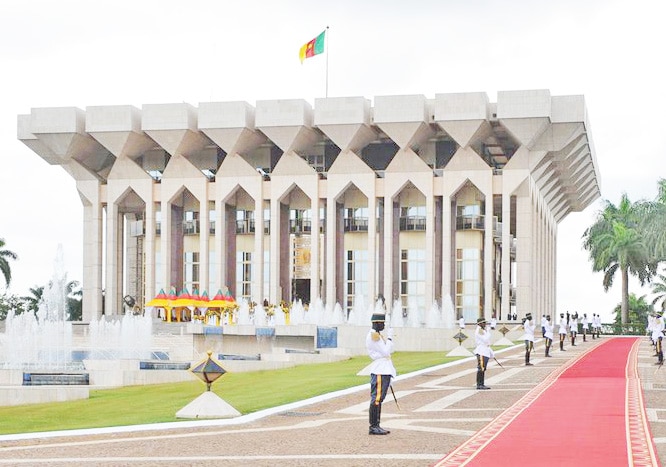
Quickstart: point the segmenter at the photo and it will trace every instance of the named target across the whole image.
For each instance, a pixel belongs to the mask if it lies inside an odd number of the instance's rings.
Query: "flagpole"
[[[330,43],[329,32],[329,28],[327,25],[326,30],[326,41],[328,42],[328,46],[326,48],[326,81],[325,79],[326,85],[325,96],[327,99],[328,95],[328,76],[329,78],[328,69],[329,71],[328,63]]]

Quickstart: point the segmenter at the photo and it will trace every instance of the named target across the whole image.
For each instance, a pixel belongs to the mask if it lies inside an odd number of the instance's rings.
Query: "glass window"
[[[354,305],[355,301],[360,297],[367,299],[368,290],[369,264],[368,260],[369,256],[367,250],[347,250],[346,254],[347,262],[345,269],[345,290],[346,296],[344,300],[346,304],[346,310],[348,314]]]

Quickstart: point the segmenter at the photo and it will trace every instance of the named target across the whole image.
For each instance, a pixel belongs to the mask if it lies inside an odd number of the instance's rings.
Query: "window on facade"
[[[155,234],[160,236],[161,232],[161,222],[162,218],[160,210],[155,210]]]
[[[478,204],[474,204],[472,205],[468,205],[458,206],[457,209],[456,226],[457,230],[483,230],[485,226],[484,223],[484,216],[482,213],[482,206]]]
[[[184,254],[183,269],[184,286],[190,291],[200,288],[200,256],[198,252],[185,252]]]
[[[400,209],[400,231],[421,231],[426,229],[426,210],[425,206],[402,206]]]
[[[400,259],[400,298],[403,309],[425,310],[426,274],[426,258],[425,249],[402,249]]]
[[[199,217],[199,211],[185,211],[183,218],[183,233],[186,235],[194,235],[199,234],[200,230]]]
[[[251,297],[252,267],[251,263],[252,259],[252,253],[244,251],[237,251],[236,258],[236,291],[237,301],[244,299],[251,302]]]
[[[456,298],[455,303],[457,316],[463,315],[466,322],[475,322],[478,317],[481,316],[482,290],[481,250],[477,248],[464,248],[456,250]]]
[[[213,202],[209,202],[209,208],[208,212],[209,220],[209,233],[211,234],[215,234],[217,213],[215,207],[215,203]]]
[[[308,209],[291,209],[290,212],[290,233],[311,233],[311,226],[312,222],[311,217],[311,211]]]
[[[264,234],[266,235],[270,234],[270,221],[271,217],[269,208],[265,208],[263,212],[264,212],[263,225],[264,223]]]
[[[347,314],[351,311],[356,301],[362,296],[366,300],[369,296],[369,276],[368,278],[369,256],[367,250],[346,250],[345,275],[344,279],[345,283],[345,298],[344,300]]]
[[[236,210],[236,234],[252,234],[255,232],[255,228],[254,211],[248,210]]]
[[[369,209],[366,207],[358,207],[356,208],[345,208],[344,213],[344,232],[367,232],[368,226]]]
[[[326,171],[325,157],[322,153],[321,155],[317,154],[312,154],[305,157],[308,164],[318,173],[322,173]]]

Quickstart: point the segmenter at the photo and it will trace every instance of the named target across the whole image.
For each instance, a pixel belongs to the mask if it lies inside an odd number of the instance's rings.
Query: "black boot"
[[[370,422],[369,433],[371,435],[385,435],[389,433],[382,429],[379,425],[380,411],[380,407],[372,403],[369,409],[369,424]]]
[[[381,418],[382,406],[381,403],[378,407],[378,412],[377,425],[380,431],[381,430],[382,431],[384,435],[388,434],[391,432],[388,430],[384,430],[386,429],[381,428],[380,424]]]
[[[560,340],[560,351],[564,351],[563,344],[563,340]]]
[[[482,372],[481,377],[481,385],[480,389],[487,390],[491,388],[486,386],[485,385],[485,372]]]
[[[481,371],[482,370],[477,370],[477,384],[476,389],[479,390],[483,390],[490,389],[489,387],[485,386],[484,382],[485,378],[485,372]]]
[[[534,365],[530,363],[530,354],[528,351],[525,355],[525,365],[527,366],[531,366]]]

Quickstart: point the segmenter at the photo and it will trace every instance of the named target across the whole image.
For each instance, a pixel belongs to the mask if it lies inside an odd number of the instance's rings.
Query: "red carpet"
[[[517,465],[542,466],[659,466],[644,411],[640,382],[637,376],[637,356],[639,341],[635,338],[611,338],[564,367],[557,370],[510,408],[441,461],[435,466],[513,466]]]

